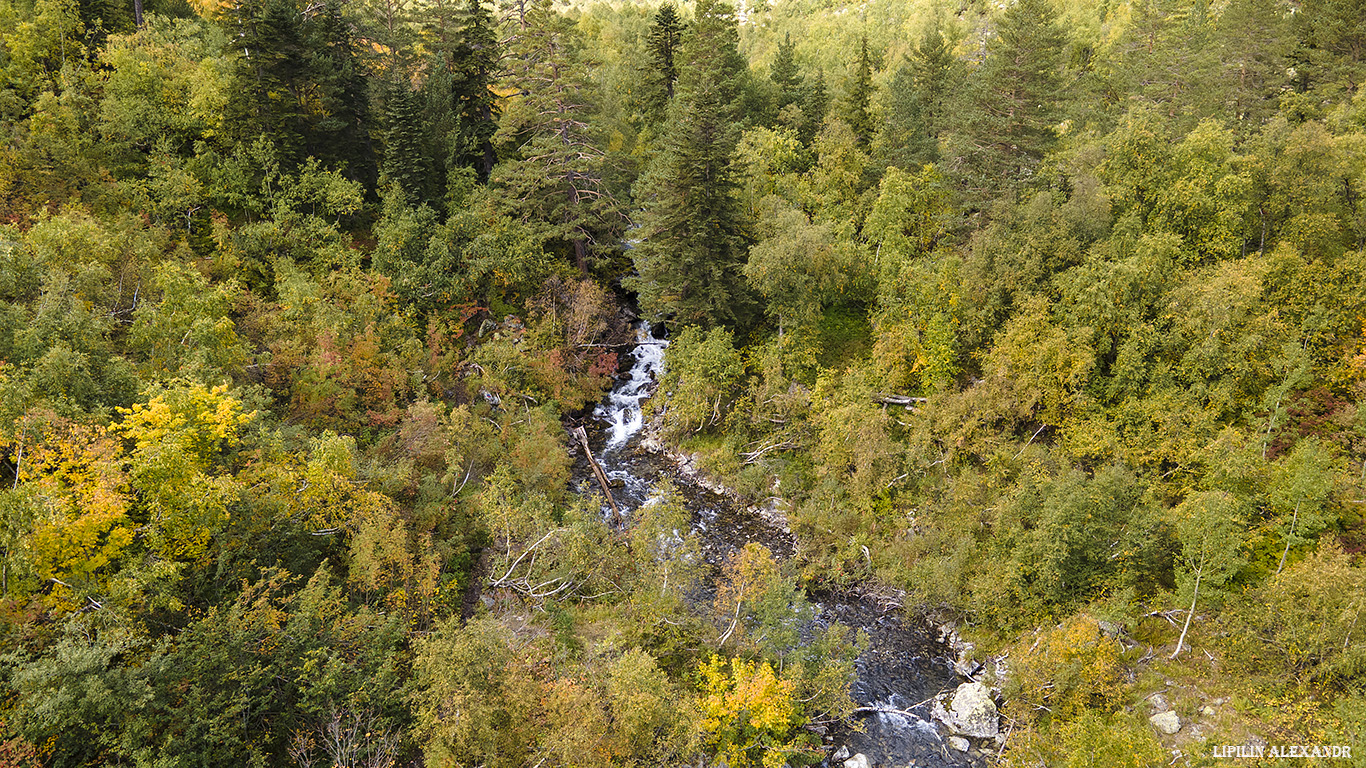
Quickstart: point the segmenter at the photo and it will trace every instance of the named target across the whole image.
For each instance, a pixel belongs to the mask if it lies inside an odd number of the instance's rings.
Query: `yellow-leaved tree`
[[[806,735],[797,731],[804,720],[793,682],[780,679],[767,662],[749,662],[737,657],[728,662],[714,655],[700,666],[702,728],[718,759],[735,768],[758,766],[765,768],[781,768],[794,759],[809,758],[815,751]]]
[[[122,468],[123,455],[119,442],[102,427],[77,424],[57,419],[45,426],[41,435],[23,455],[16,488],[7,497],[7,522],[28,528],[27,540],[20,534],[6,558],[4,578],[6,595],[13,585],[17,594],[42,589],[49,610],[72,611],[92,602],[100,605],[118,561],[133,540],[133,528],[127,513],[129,502],[127,478]],[[10,584],[10,573],[28,578]]]
[[[240,401],[228,394],[227,385],[210,387],[198,382],[178,381],[167,387],[154,389],[148,401],[119,411],[124,419],[110,430],[133,441],[129,465],[132,488],[138,495],[138,511],[145,515],[151,551],[166,560],[188,562],[200,561],[207,556],[211,538],[228,522],[228,506],[240,493],[240,486],[229,471],[221,471],[226,452],[238,445],[239,430],[256,416],[254,412],[244,412]]]

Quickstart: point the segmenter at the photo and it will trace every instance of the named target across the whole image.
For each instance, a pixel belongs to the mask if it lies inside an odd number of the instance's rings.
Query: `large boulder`
[[[1154,715],[1149,718],[1150,722],[1160,731],[1165,734],[1170,735],[1177,733],[1181,727],[1181,722],[1179,717],[1174,711],[1168,710]]]
[[[949,727],[955,732],[961,735],[979,738],[991,738],[997,736],[999,729],[999,716],[998,711],[987,687],[979,682],[971,682],[960,685],[953,696],[949,711]]]
[[[866,755],[859,753],[848,759],[843,762],[844,768],[871,768],[871,764]]]

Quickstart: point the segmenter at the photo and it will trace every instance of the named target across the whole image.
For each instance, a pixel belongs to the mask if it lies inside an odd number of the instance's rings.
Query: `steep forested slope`
[[[904,605],[950,617],[981,650],[1008,654],[1006,763],[1080,765],[1093,754],[1124,766],[1213,761],[1199,741],[1355,744],[1366,724],[1366,526],[1366,333],[1366,5],[1359,0],[900,2],[651,5],[451,2],[0,0],[0,473],[3,762],[15,765],[521,765],[812,764],[823,757],[810,723],[846,716],[855,639],[837,626],[814,640],[793,629],[810,596],[860,587],[899,592]],[[571,484],[566,420],[582,416],[610,384],[635,311],[672,333],[653,428],[745,499],[785,513],[799,545],[787,562],[753,544],[712,575],[701,566],[682,501],[666,491],[619,531]],[[1155,693],[1195,725],[1161,739],[1145,720]]]

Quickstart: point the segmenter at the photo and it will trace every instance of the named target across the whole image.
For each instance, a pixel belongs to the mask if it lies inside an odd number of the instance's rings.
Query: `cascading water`
[[[600,404],[594,412],[594,417],[608,422],[608,435],[605,450],[610,451],[621,447],[644,427],[644,413],[642,402],[650,397],[658,377],[663,371],[664,352],[668,342],[653,336],[650,325],[641,321],[636,328],[637,344],[630,354],[635,360],[626,380],[617,384],[604,403]]]
[[[967,753],[951,750],[936,725],[929,720],[928,700],[942,691],[951,691],[959,683],[946,647],[934,638],[927,623],[905,619],[869,598],[839,598],[817,602],[816,626],[837,622],[868,632],[871,644],[857,662],[857,678],[850,693],[860,707],[887,711],[864,712],[862,732],[842,727],[833,729],[825,741],[835,756],[865,754],[872,766],[921,767],[981,765],[987,756],[977,752]],[[693,528],[702,540],[706,559],[715,566],[750,541],[760,541],[780,558],[790,557],[795,547],[791,534],[754,512],[699,484],[696,479],[679,471],[666,455],[642,447],[648,401],[664,369],[664,355],[668,342],[654,335],[648,322],[636,325],[636,345],[630,353],[633,364],[592,415],[600,427],[588,430],[590,447],[609,481],[616,502],[625,518],[651,500],[660,481],[671,481],[693,514]],[[576,466],[576,478],[591,483],[587,459],[581,456]],[[843,757],[830,762],[833,768],[841,768]]]

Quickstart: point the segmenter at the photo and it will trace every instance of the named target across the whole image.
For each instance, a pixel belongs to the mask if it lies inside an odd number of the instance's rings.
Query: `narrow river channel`
[[[832,758],[826,764],[839,768],[845,759],[863,753],[874,768],[887,768],[985,765],[987,754],[952,750],[943,729],[930,720],[930,699],[940,692],[952,692],[963,680],[955,673],[949,649],[924,617],[904,614],[897,606],[869,597],[810,596],[817,608],[816,625],[838,622],[868,632],[870,647],[857,661],[857,678],[850,690],[859,707],[902,712],[862,712],[862,731],[846,726],[832,727],[824,736]],[[646,439],[648,401],[663,370],[667,340],[654,336],[648,323],[637,324],[637,343],[629,354],[631,367],[619,375],[616,386],[593,413],[587,429],[592,452],[611,482],[616,503],[625,519],[650,499],[660,481],[670,480],[692,513],[694,531],[700,537],[707,560],[714,568],[749,541],[764,543],[779,559],[790,558],[794,549],[792,535],[777,524],[679,471],[673,460]],[[575,465],[575,479],[594,489],[587,460],[581,453]]]

